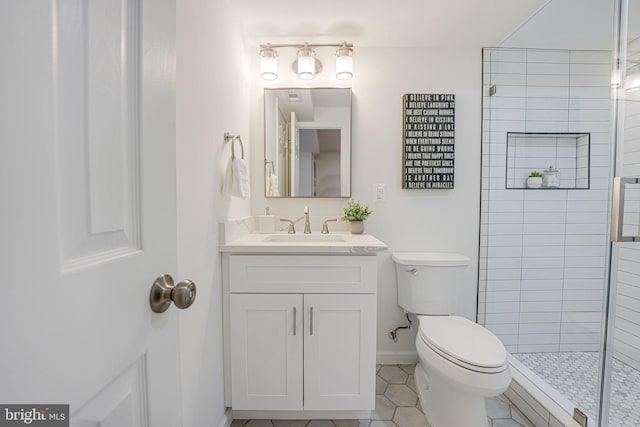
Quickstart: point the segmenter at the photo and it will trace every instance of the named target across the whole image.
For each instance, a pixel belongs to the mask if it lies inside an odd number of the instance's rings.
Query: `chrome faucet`
[[[295,221],[287,219],[280,219],[281,222],[285,222],[289,224],[288,227],[288,234],[294,234],[296,233],[295,228],[295,222],[298,222],[296,221]]]
[[[305,206],[304,212],[305,222],[304,230],[304,234],[311,234],[310,224],[309,217],[309,210],[308,206]]]
[[[296,234],[295,226],[298,222],[304,218],[304,216],[300,216],[300,217],[294,220],[287,219],[283,218],[280,219],[280,222],[284,222],[288,224],[288,227],[286,226],[279,231],[284,231],[285,228],[288,228],[288,234]],[[305,228],[306,230],[306,225]]]
[[[321,234],[328,234],[330,233],[328,227],[328,222],[334,222],[338,220],[336,219],[329,219],[325,221],[324,221],[322,229]]]

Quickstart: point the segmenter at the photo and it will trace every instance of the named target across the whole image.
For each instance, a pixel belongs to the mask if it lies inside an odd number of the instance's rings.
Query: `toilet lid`
[[[465,266],[469,265],[470,259],[466,256],[454,253],[426,252],[394,252],[392,255],[392,259],[399,264],[403,265],[422,266]]]
[[[424,342],[437,353],[458,365],[475,371],[491,373],[500,372],[506,368],[507,360],[506,349],[500,340],[487,329],[465,318],[456,316],[419,316],[420,320],[419,335]]]

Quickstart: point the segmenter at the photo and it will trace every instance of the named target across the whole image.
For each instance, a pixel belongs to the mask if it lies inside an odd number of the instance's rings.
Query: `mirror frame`
[[[329,199],[346,199],[351,198],[352,190],[352,172],[353,122],[353,93],[351,87],[274,87],[272,88],[263,88],[263,159],[263,190],[265,198],[282,199],[296,198]],[[348,188],[348,194],[345,195],[333,196],[273,196],[267,195],[267,188],[266,177],[268,164],[267,157],[267,120],[266,97],[267,91],[311,90],[330,90],[336,90],[337,89],[349,91],[349,118],[348,116],[349,128],[347,137],[348,143],[349,156],[347,165],[349,177]]]

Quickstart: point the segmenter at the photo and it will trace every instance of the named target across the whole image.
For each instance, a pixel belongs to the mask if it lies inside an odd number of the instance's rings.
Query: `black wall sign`
[[[404,103],[403,160],[403,189],[454,189],[454,156],[455,134],[455,94],[405,94],[403,98]]]

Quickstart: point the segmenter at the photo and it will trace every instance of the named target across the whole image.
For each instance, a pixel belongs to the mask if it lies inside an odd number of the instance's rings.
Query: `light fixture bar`
[[[306,46],[310,48],[329,47],[333,47],[337,48],[342,47],[353,48],[354,46],[353,44],[344,42],[345,43],[325,44],[312,44],[308,43],[288,44],[261,44],[259,49],[274,48],[302,48]]]

